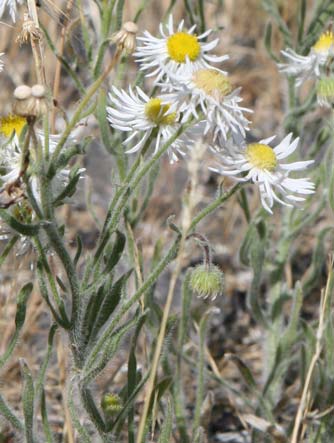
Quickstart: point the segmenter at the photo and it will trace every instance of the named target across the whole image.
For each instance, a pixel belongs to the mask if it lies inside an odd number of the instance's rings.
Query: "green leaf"
[[[105,432],[106,430],[106,426],[104,421],[96,405],[92,395],[91,392],[88,387],[81,386],[80,390],[81,398],[82,398],[85,408],[94,424],[101,432]]]
[[[86,360],[85,365],[83,369],[83,382],[88,383],[98,375],[105,367],[115,354],[119,348],[119,344],[124,335],[139,321],[138,316],[135,317],[113,331],[112,335],[105,340],[101,347],[98,341],[92,349],[90,354]]]
[[[105,295],[102,303],[100,307],[99,312],[95,321],[93,330],[92,337],[95,337],[101,328],[109,319],[116,308],[121,298],[123,289],[126,283],[132,272],[131,270],[121,276],[115,283],[109,293]]]
[[[14,350],[19,338],[19,334],[25,321],[27,300],[31,293],[33,288],[33,284],[28,282],[21,290],[18,295],[17,300],[17,308],[16,312],[15,321],[16,328],[14,333],[6,350],[3,355],[0,359],[0,368],[3,367],[11,356]]]
[[[23,432],[24,428],[24,426],[20,419],[18,418],[10,408],[1,395],[0,396],[0,414],[16,429],[22,432]]]
[[[107,151],[112,154],[116,156],[116,152],[113,148],[111,137],[111,130],[108,122],[107,117],[106,109],[108,104],[107,101],[107,96],[105,91],[101,89],[99,93],[97,105],[96,116],[99,123],[100,132],[102,141]]]
[[[120,259],[122,255],[125,245],[126,240],[126,236],[124,234],[117,230],[116,233],[116,239],[108,258],[107,259],[105,268],[103,272],[108,273],[112,271],[112,270],[116,265]]]
[[[273,322],[279,318],[282,315],[283,311],[283,307],[286,302],[291,300],[292,296],[287,293],[283,293],[279,295],[279,296],[274,302],[271,308],[271,318]]]
[[[236,364],[237,367],[240,373],[248,386],[252,389],[256,389],[257,387],[256,382],[249,368],[248,367],[237,355],[233,354],[226,354],[224,359],[231,361]]]
[[[280,61],[278,57],[273,53],[272,48],[271,39],[272,41],[272,24],[270,23],[268,23],[265,30],[264,44],[267,51],[270,57],[277,63]]]
[[[72,170],[70,176],[68,184],[66,186],[56,198],[54,199],[53,204],[55,207],[59,206],[63,204],[63,200],[72,196],[76,191],[76,187],[79,180],[81,176],[81,172],[80,172],[78,167],[76,167],[76,168]]]
[[[40,227],[38,224],[24,224],[20,222],[15,218],[9,214],[6,210],[2,209],[0,209],[0,218],[6,222],[11,228],[20,234],[28,237],[37,235],[39,231]]]
[[[172,405],[170,399],[168,399],[167,406],[167,411],[161,430],[160,436],[158,442],[159,443],[170,443],[172,437],[173,423],[173,410]]]
[[[46,443],[54,443],[54,441],[51,429],[48,420],[47,410],[46,406],[45,395],[44,389],[42,389],[41,398],[41,412],[43,428],[44,434],[46,439]]]
[[[76,238],[77,246],[77,250],[73,261],[75,266],[77,266],[79,260],[82,253],[83,248],[83,244],[81,239],[79,235],[78,234]]]
[[[25,359],[20,359],[20,363],[22,374],[24,381],[22,397],[23,410],[25,423],[25,431],[26,443],[34,443],[33,430],[34,408],[34,388],[32,376],[29,368],[24,360]]]

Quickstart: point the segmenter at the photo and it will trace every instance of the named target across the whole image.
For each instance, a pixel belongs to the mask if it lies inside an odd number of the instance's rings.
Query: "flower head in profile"
[[[313,160],[288,163],[281,162],[296,150],[300,138],[297,138],[291,142],[292,135],[290,132],[277,146],[273,148],[268,145],[276,136],[257,142],[242,146],[238,150],[232,149],[223,153],[217,151],[218,161],[218,166],[210,169],[220,174],[232,177],[238,181],[242,182],[251,181],[259,187],[261,202],[264,208],[271,213],[275,201],[287,206],[292,206],[292,203],[296,203],[305,200],[306,195],[314,193],[314,184],[306,178],[292,178],[288,175],[294,171],[303,170],[313,163]]]
[[[223,73],[217,70],[210,68],[204,68],[193,72],[186,78],[174,84],[173,88],[176,94],[176,98],[180,103],[180,110],[183,111],[183,121],[187,121],[191,115],[198,119],[199,117],[198,113],[202,112],[206,122],[204,132],[206,135],[211,130],[214,142],[219,135],[226,141],[230,132],[242,134],[245,137],[245,132],[248,128],[249,122],[243,113],[252,113],[250,109],[238,105],[243,99],[239,96],[240,88],[234,90],[228,77]]]
[[[297,86],[300,86],[306,79],[310,78],[319,77],[321,74],[321,69],[334,54],[334,33],[330,31],[322,33],[316,42],[312,47],[308,55],[304,56],[298,54],[290,48],[281,51],[282,55],[287,59],[287,63],[278,64],[280,71],[289,75],[296,77],[297,81]]]
[[[0,0],[0,18],[4,15],[5,9],[8,9],[8,11],[13,22],[17,21],[16,20],[17,10],[17,6],[23,4],[23,0]]]
[[[204,33],[197,36],[195,33],[195,25],[188,30],[184,29],[184,21],[181,21],[175,32],[174,28],[172,15],[170,17],[167,25],[160,24],[160,38],[154,37],[146,30],[143,37],[138,37],[138,41],[142,43],[142,46],[138,46],[135,55],[141,66],[140,70],[149,71],[148,76],[157,76],[156,81],[171,79],[185,75],[202,68],[209,68],[211,63],[218,63],[228,59],[228,55],[220,56],[213,55],[209,52],[216,47],[218,43],[218,39],[208,42],[205,41],[212,31],[208,30]]]
[[[111,106],[107,107],[108,120],[113,128],[123,131],[130,132],[130,136],[123,143],[127,144],[135,139],[136,144],[126,151],[128,153],[134,153],[141,149],[149,139],[154,131],[156,136],[154,154],[161,145],[169,140],[176,132],[180,128],[179,115],[176,109],[176,104],[171,104],[168,96],[149,97],[137,86],[135,92],[130,86],[128,92],[112,87],[113,94],[109,95]],[[178,159],[178,154],[184,155],[186,147],[186,139],[177,137],[171,144],[167,152],[172,163]]]
[[[333,76],[328,76],[330,77],[325,76],[327,77],[323,77],[319,78],[316,84],[317,99],[319,106],[330,108],[334,105],[334,80]]]

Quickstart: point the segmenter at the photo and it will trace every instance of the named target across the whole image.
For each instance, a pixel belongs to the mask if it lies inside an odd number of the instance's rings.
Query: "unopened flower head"
[[[268,212],[272,213],[272,208],[275,201],[287,206],[292,206],[292,203],[296,203],[304,200],[306,195],[314,193],[314,184],[307,178],[290,178],[289,174],[294,171],[303,170],[313,163],[313,160],[288,163],[284,163],[281,161],[287,157],[295,151],[299,142],[299,137],[291,142],[292,135],[290,132],[274,149],[268,144],[276,137],[274,136],[264,140],[239,147],[239,150],[232,148],[222,153],[216,151],[219,159],[219,163],[217,167],[209,169],[226,176],[230,176],[241,182],[251,181],[259,187],[262,205]]]
[[[120,31],[116,32],[112,37],[112,41],[128,54],[132,54],[136,47],[136,35],[138,31],[138,27],[135,23],[131,22],[127,22],[123,24],[123,25]]]
[[[136,53],[137,59],[141,66],[140,69],[149,72],[148,76],[157,76],[156,81],[165,80],[172,80],[173,78],[188,75],[194,71],[203,68],[210,68],[210,63],[218,63],[228,59],[228,55],[220,56],[216,56],[208,53],[218,45],[218,39],[208,42],[204,41],[212,31],[209,30],[198,36],[194,33],[196,27],[195,25],[188,30],[184,29],[184,22],[182,19],[175,32],[172,17],[171,15],[167,26],[160,24],[160,38],[154,37],[147,31],[144,32],[144,36],[137,38],[144,45],[137,47]]]
[[[17,6],[23,4],[23,0],[0,0],[0,19],[4,14],[5,10],[8,9],[10,15],[13,22],[17,21],[16,20],[17,10]]]
[[[156,131],[156,140],[154,153],[172,136],[176,133],[180,126],[178,113],[175,104],[171,104],[168,100],[169,96],[149,97],[137,86],[135,92],[130,86],[128,92],[112,87],[113,94],[109,95],[111,106],[107,108],[108,120],[113,128],[123,131],[130,132],[130,136],[124,141],[124,145],[134,140],[138,141],[135,145],[125,152],[132,153],[136,152],[142,148],[150,137],[153,131]],[[186,144],[186,140],[181,137],[172,142],[167,152],[172,163],[178,159],[177,154],[184,155]]]
[[[295,76],[297,80],[296,84],[299,86],[308,78],[318,78],[321,74],[321,69],[334,54],[334,33],[329,31],[322,33],[306,57],[298,54],[290,48],[280,51],[287,60],[287,63],[278,65],[280,71],[289,75]]]
[[[331,108],[334,104],[334,77],[321,77],[317,82],[316,88],[317,94],[317,100],[319,105],[322,106]]]
[[[2,117],[0,117],[0,134],[1,134],[8,138],[15,132],[19,137],[21,133],[23,128],[27,122],[25,118],[18,115],[13,114],[9,114],[9,115]]]
[[[174,91],[176,94],[176,98],[180,103],[180,109],[183,113],[183,122],[187,121],[191,115],[198,119],[201,111],[205,120],[205,126],[204,133],[212,132],[214,141],[220,135],[226,140],[230,131],[240,133],[245,137],[245,132],[248,128],[249,122],[243,113],[252,113],[250,109],[238,105],[243,99],[239,96],[240,88],[234,90],[229,78],[223,72],[210,68],[204,68],[193,72],[186,78],[174,84]]]
[[[123,408],[123,403],[121,398],[116,394],[110,393],[108,393],[103,396],[101,403],[102,410],[104,411],[105,415],[111,415],[119,413]]]
[[[197,293],[200,297],[207,298],[211,298],[213,301],[218,295],[223,293],[224,285],[224,276],[222,271],[218,267],[211,264],[205,264],[197,266],[191,270],[189,284],[192,290]]]

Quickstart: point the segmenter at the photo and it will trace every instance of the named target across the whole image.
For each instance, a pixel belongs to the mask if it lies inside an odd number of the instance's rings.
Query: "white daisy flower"
[[[177,100],[181,103],[180,109],[183,113],[182,123],[188,120],[191,115],[198,119],[198,112],[202,112],[206,121],[205,125],[204,134],[212,131],[214,142],[219,135],[225,140],[227,140],[229,133],[241,133],[245,138],[245,132],[248,128],[249,122],[243,114],[245,112],[252,113],[253,111],[238,104],[243,100],[239,95],[241,88],[233,90],[232,85],[228,77],[218,70],[204,68],[194,72],[187,78],[173,85]]]
[[[282,160],[292,154],[296,149],[300,139],[298,138],[291,142],[292,136],[290,132],[274,149],[268,145],[275,137],[275,136],[262,140],[257,143],[253,143],[246,145],[240,147],[238,153],[234,150],[224,153],[217,153],[220,159],[219,164],[217,168],[209,168],[213,171],[226,176],[230,176],[241,182],[251,181],[258,185],[260,193],[262,206],[270,213],[275,201],[287,206],[292,206],[294,203],[306,200],[303,196],[314,193],[314,184],[306,178],[289,178],[290,172],[304,169],[313,163],[313,160],[288,163],[282,163]]]
[[[334,33],[329,31],[328,31],[321,34],[319,38],[312,48],[307,56],[303,56],[298,54],[290,48],[288,48],[280,52],[287,58],[287,63],[283,64],[278,64],[280,71],[289,75],[295,76],[297,80],[296,84],[299,86],[308,78],[319,77],[321,74],[321,69],[334,54]]]
[[[173,79],[174,76],[181,77],[201,68],[210,68],[210,63],[218,63],[226,60],[230,57],[227,55],[222,56],[210,55],[209,52],[217,46],[219,39],[216,39],[210,42],[204,42],[212,31],[208,30],[204,33],[198,36],[194,32],[196,27],[195,25],[188,30],[184,29],[184,21],[182,20],[178,26],[176,33],[174,30],[173,19],[170,15],[168,25],[160,24],[159,28],[161,37],[159,38],[153,36],[146,30],[143,37],[137,37],[138,41],[143,43],[143,46],[138,46],[135,55],[138,61],[141,65],[140,69],[146,71],[151,71],[147,76],[157,76],[157,81],[164,79]]]
[[[135,93],[130,86],[128,92],[112,87],[113,95],[109,94],[111,106],[107,108],[108,119],[112,127],[122,131],[131,132],[130,136],[124,141],[124,145],[136,139],[137,143],[133,147],[126,151],[126,153],[134,153],[141,149],[154,131],[156,131],[156,138],[154,152],[155,154],[160,146],[166,142],[180,128],[179,115],[176,109],[176,104],[170,104],[168,95],[150,98],[138,86]],[[182,136],[173,142],[167,152],[172,163],[178,160],[177,154],[185,155],[186,141]]]
[[[0,0],[0,18],[2,17],[4,13],[6,8],[8,8],[12,21],[15,22],[16,20],[17,9],[17,5],[19,5],[23,4],[23,0]]]

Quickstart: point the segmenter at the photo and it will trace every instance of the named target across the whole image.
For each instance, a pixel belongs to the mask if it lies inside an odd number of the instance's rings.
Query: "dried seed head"
[[[24,19],[21,32],[20,33],[16,40],[19,44],[26,43],[31,39],[37,40],[41,40],[42,36],[42,32],[41,32],[40,28],[37,27],[35,23],[30,17],[28,13],[24,13]]]
[[[13,112],[18,115],[25,118],[32,117],[38,117],[42,115],[47,111],[46,90],[44,86],[37,84],[31,88],[26,85],[22,85],[16,88],[14,92],[15,101],[13,107]]]
[[[128,54],[132,54],[136,47],[136,34],[138,31],[138,26],[133,22],[127,22],[123,24],[123,25],[121,30],[114,34],[111,39],[113,42],[117,44],[120,49],[125,51]]]
[[[40,84],[35,84],[31,89],[32,96],[36,98],[44,98],[46,95],[46,90],[45,86],[44,86]]]
[[[24,100],[30,97],[32,93],[31,89],[29,86],[25,85],[19,85],[14,91],[14,98],[18,100]]]

